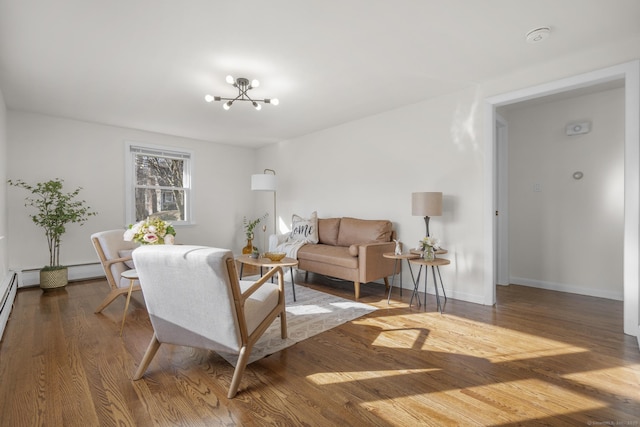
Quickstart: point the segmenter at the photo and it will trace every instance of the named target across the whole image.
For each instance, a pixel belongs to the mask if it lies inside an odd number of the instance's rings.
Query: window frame
[[[177,158],[185,161],[183,172],[184,176],[183,189],[185,193],[184,220],[180,221],[170,221],[174,226],[189,225],[195,225],[195,219],[192,208],[194,205],[193,199],[195,194],[193,185],[194,163],[194,155],[192,151],[180,148],[154,145],[132,141],[125,141],[125,223],[128,225],[137,222],[135,218],[136,207],[135,198],[137,184],[135,171],[136,163],[135,158],[137,154],[144,153],[161,157]]]

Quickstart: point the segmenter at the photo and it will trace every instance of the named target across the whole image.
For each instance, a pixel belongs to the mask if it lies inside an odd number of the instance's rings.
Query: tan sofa
[[[394,252],[395,244],[392,240],[395,236],[391,222],[387,220],[367,220],[345,217],[337,218],[318,219],[318,244],[305,244],[297,251],[298,268],[307,271],[354,282],[356,300],[360,295],[360,284],[383,279],[387,289],[389,285],[388,276],[393,275],[394,265],[394,260],[385,258],[381,255],[386,252]]]

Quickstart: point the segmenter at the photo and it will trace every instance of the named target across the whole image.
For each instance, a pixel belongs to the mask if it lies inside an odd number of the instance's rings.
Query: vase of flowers
[[[135,224],[130,224],[123,237],[125,241],[133,241],[144,245],[157,244],[174,244],[176,232],[174,228],[170,223],[159,218],[148,218]]]
[[[433,237],[427,236],[420,240],[419,243],[418,249],[423,252],[423,258],[428,261],[433,261],[436,257],[436,251],[440,248],[439,244],[439,240]]]
[[[243,219],[243,223],[246,239],[247,237],[247,244],[242,250],[242,254],[252,254],[253,252],[259,250],[253,245],[254,233],[254,229],[260,222],[268,217],[268,213],[265,213],[264,215],[254,220],[248,220],[246,216]]]

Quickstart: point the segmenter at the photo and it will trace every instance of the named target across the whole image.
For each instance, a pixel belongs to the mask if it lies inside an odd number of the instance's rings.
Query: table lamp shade
[[[277,178],[275,174],[255,174],[251,176],[251,190],[256,191],[276,191],[277,187]]]
[[[442,216],[442,192],[414,192],[412,195],[412,216],[425,216],[429,217],[434,216]]]

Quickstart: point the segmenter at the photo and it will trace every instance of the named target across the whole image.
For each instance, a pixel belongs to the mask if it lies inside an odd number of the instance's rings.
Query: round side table
[[[129,290],[128,290],[125,307],[123,315],[120,333],[120,336],[122,336],[125,321],[132,291],[135,281],[139,279],[137,272],[134,268],[130,270],[127,270],[121,273],[121,277],[125,278],[130,280]]]
[[[432,260],[426,260],[422,258],[408,260],[412,264],[419,265],[421,270],[423,265],[427,268],[425,270],[424,281],[425,285],[424,292],[424,298],[425,310],[426,308],[427,287],[428,277],[428,268],[431,267],[434,283],[437,307],[441,315],[443,310],[440,300],[436,276],[436,269],[438,269],[438,276],[440,279],[440,283],[446,303],[446,295],[438,267],[450,264],[450,260],[443,258],[436,258]],[[413,298],[416,294],[419,286],[419,282],[420,272],[418,275],[418,280],[415,284],[414,292],[411,299],[410,304],[411,305]],[[417,303],[420,303],[419,298]]]
[[[266,257],[260,258],[253,258],[249,255],[244,254],[235,258],[240,264],[240,268],[239,279],[242,279],[244,264],[260,267],[260,275],[262,275],[262,269],[265,268],[271,269],[279,266],[283,268],[289,267],[292,280],[293,299],[296,301],[295,287],[295,283],[293,271],[293,267],[297,267],[298,263],[298,260],[286,257],[279,261],[273,261]]]
[[[403,285],[402,284],[402,275],[398,270],[398,265],[399,263],[401,268],[401,263],[403,259],[407,260],[407,264],[413,280],[415,289],[415,280],[411,266],[409,260],[419,258],[419,254],[409,253],[404,253],[398,255],[392,252],[387,253],[383,253],[383,258],[394,259],[394,272],[391,285],[388,296],[388,304],[390,304],[390,296],[395,282],[396,274],[400,273],[400,296],[402,296]]]

